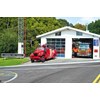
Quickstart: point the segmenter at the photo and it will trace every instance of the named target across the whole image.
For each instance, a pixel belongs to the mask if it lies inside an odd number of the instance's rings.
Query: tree
[[[16,53],[17,51],[17,42],[18,44],[17,38],[18,38],[15,32],[10,29],[5,29],[7,30],[2,30],[4,31],[0,32],[0,53]]]
[[[74,29],[75,28],[83,30],[86,30],[86,26],[78,23],[74,25]]]
[[[28,56],[33,50],[34,52],[34,48],[35,50],[37,46],[38,46],[39,42],[36,38],[37,35],[41,35],[42,34],[50,31],[53,30],[60,28],[67,25],[68,26],[69,24],[70,23],[63,19],[57,19],[54,17],[27,17],[26,20],[26,37],[27,35],[26,40],[26,49],[27,51],[26,52]],[[17,44],[18,38],[18,18],[16,17],[0,17],[0,53],[3,52],[9,52],[7,53],[13,52],[17,52],[18,42]],[[34,44],[31,43],[34,42]]]
[[[11,28],[16,31],[17,31],[18,27],[17,29],[18,24],[18,20],[17,19],[19,18],[15,17],[0,17],[0,31],[10,28]]]
[[[27,28],[26,27],[27,33],[27,55],[28,55],[33,51],[35,50],[33,49],[37,49],[36,48],[39,44],[39,42],[36,38],[37,35],[41,35],[42,34],[50,31],[53,30],[57,29],[64,26],[66,24],[67,26],[67,21],[63,20],[58,20],[54,17],[29,17],[31,18],[26,18]],[[34,45],[30,45],[32,44],[28,41],[34,41]]]
[[[74,26],[72,23],[69,23],[70,28],[71,27],[75,27]]]
[[[69,22],[66,21],[68,20],[62,19],[58,19],[59,23],[60,23],[61,27],[68,26],[69,26]]]
[[[100,34],[100,19],[98,20],[94,21],[96,22],[91,22],[88,26],[89,31],[97,34]]]

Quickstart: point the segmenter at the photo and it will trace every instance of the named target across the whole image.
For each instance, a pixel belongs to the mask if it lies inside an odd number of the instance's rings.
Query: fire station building
[[[48,32],[41,35],[38,35],[36,38],[40,39],[41,43],[41,45],[46,44],[51,46],[55,46],[54,47],[57,51],[57,57],[70,59],[73,58],[73,47],[77,47],[79,50],[78,54],[77,52],[77,57],[82,57],[80,58],[84,57],[82,58],[86,57],[87,58],[99,59],[100,57],[100,35],[98,35],[94,33],[88,32],[90,31],[85,31],[78,29],[67,26],[64,27]],[[89,48],[91,49],[91,53],[88,53],[87,50]]]

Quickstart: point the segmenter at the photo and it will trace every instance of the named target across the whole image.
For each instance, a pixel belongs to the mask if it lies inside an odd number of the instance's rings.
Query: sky
[[[66,19],[68,22],[73,24],[74,25],[77,23],[84,24],[85,25],[91,23],[93,21],[100,19],[100,17],[57,17],[57,19],[61,19],[59,18],[64,19]]]

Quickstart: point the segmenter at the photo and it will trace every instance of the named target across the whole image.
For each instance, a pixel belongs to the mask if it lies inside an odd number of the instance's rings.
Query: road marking
[[[0,73],[0,76],[3,76],[4,74],[5,73]]]
[[[100,79],[99,82],[97,83],[100,83]]]
[[[3,83],[7,83],[12,81],[18,77],[18,74],[14,72],[12,72],[16,75],[14,77],[8,80],[3,82]]]
[[[93,82],[94,83],[100,83],[100,73],[95,79]]]

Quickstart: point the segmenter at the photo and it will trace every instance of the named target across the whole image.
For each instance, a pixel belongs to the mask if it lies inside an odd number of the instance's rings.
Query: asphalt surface
[[[0,67],[0,71],[16,73],[17,75],[17,77],[10,81],[7,82],[14,83],[92,83],[94,81],[98,74],[100,74],[100,62],[93,62],[95,63],[73,64],[65,64],[49,65],[51,64],[47,65],[45,65],[41,63],[39,64],[41,65],[35,66],[33,62],[33,64],[34,66],[27,64],[25,66],[19,67],[1,68]],[[1,81],[2,83],[2,78]]]
[[[14,72],[10,71],[6,71],[0,70],[0,82],[8,82],[12,80],[13,78],[14,80],[14,76],[16,79],[16,74]]]

